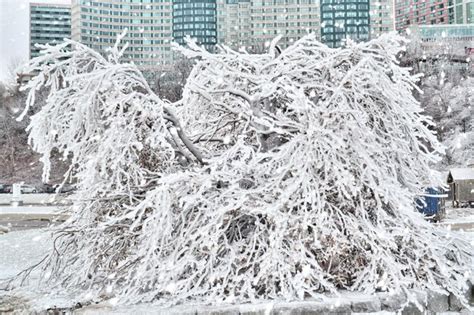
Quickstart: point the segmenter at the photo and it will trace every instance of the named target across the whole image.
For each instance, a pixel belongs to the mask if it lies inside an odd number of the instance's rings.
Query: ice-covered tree
[[[437,161],[442,150],[429,126],[431,122],[412,95],[417,78],[398,65],[395,56],[404,44],[402,38],[392,34],[383,36],[368,43],[349,43],[345,49],[331,49],[317,42],[313,34],[306,36],[282,52],[277,54],[274,41],[266,54],[253,55],[224,48],[214,55],[189,42],[189,48],[179,50],[185,55],[198,60],[188,79],[180,101],[170,105],[153,94],[139,70],[133,65],[119,62],[122,51],[117,44],[105,58],[82,45],[72,42],[46,49],[45,54],[31,62],[29,71],[41,71],[30,83],[29,107],[34,104],[35,91],[46,85],[51,89],[47,103],[33,118],[29,128],[31,144],[43,155],[46,181],[49,172],[48,155],[55,148],[73,161],[69,175],[76,180],[78,188],[70,219],[55,231],[55,248],[43,261],[46,287],[89,292],[88,297],[115,297],[125,303],[155,301],[162,304],[192,301],[211,302],[246,302],[262,299],[282,298],[292,300],[343,289],[368,292],[385,291],[409,293],[411,289],[451,292],[465,301],[462,293],[471,271],[472,246],[457,235],[431,226],[414,209],[413,199],[429,184],[438,184],[429,164]]]
[[[440,140],[446,147],[446,154],[442,162],[439,167],[453,166],[466,166],[469,161],[474,155],[474,92],[473,88],[474,84],[474,79],[472,76],[460,77],[457,81],[447,80],[446,81],[443,74],[426,78],[422,87],[424,92],[421,98],[422,105],[426,113],[433,117]]]

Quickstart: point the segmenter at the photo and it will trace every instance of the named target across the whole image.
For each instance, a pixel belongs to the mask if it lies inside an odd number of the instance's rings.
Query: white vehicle
[[[35,187],[28,185],[23,185],[25,184],[21,185],[20,189],[22,194],[33,193],[37,193],[37,189]]]

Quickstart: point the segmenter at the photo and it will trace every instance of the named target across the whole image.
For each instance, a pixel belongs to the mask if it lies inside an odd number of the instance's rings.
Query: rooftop
[[[454,168],[449,171],[448,178],[448,183],[451,176],[452,180],[452,181],[461,180],[467,180],[471,179],[474,180],[474,168]]]

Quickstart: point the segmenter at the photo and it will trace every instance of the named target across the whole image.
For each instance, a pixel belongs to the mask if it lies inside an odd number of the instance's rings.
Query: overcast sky
[[[20,60],[27,60],[28,56],[29,36],[29,2],[42,3],[70,3],[70,0],[0,0],[0,80],[6,78],[9,64],[16,63]]]

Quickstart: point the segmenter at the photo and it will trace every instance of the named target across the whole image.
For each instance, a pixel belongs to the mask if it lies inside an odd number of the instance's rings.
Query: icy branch
[[[418,78],[399,66],[395,57],[405,44],[402,38],[392,34],[365,43],[353,44],[343,49],[331,49],[316,41],[314,35],[306,36],[278,55],[273,47],[268,54],[252,55],[227,49],[213,55],[189,41],[188,48],[179,48],[186,56],[198,59],[187,81],[182,100],[175,104],[166,104],[150,92],[141,74],[134,66],[106,60],[79,44],[67,52],[66,46],[50,48],[45,56],[32,62],[32,68],[41,68],[41,72],[29,85],[33,90],[45,85],[52,88],[47,105],[31,119],[30,139],[45,161],[53,148],[72,155],[80,197],[73,207],[74,215],[57,233],[57,252],[52,252],[44,264],[45,270],[52,272],[49,284],[62,290],[86,290],[96,297],[117,296],[124,304],[150,300],[164,305],[198,300],[205,303],[228,302],[248,302],[260,299],[299,299],[337,290],[407,292],[412,289],[452,292],[463,301],[466,278],[471,274],[472,246],[458,235],[430,225],[414,208],[414,198],[428,186],[441,184],[429,166],[439,160],[442,149],[412,92]],[[177,137],[200,164],[179,163],[174,155]]]

